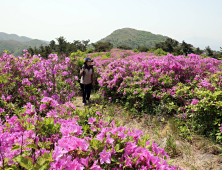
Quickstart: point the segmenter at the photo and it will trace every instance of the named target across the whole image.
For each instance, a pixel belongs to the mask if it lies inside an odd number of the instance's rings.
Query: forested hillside
[[[0,52],[4,52],[6,50],[10,51],[10,53],[16,56],[20,55],[22,54],[22,50],[25,49],[29,48],[29,46],[34,47],[36,46],[36,48],[40,47],[42,45],[44,46],[48,44],[48,42],[43,40],[34,39],[24,36],[19,36],[16,34],[9,34],[2,32],[0,32]]]

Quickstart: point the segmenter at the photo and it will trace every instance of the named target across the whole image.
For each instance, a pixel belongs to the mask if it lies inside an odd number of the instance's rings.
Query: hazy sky
[[[222,9],[222,0],[111,0],[113,1],[107,0],[0,0],[1,9],[0,24],[0,32],[13,33],[22,36],[50,41],[60,36],[64,36],[68,41],[89,39],[93,42],[97,41],[112,33],[114,30],[127,27],[142,30],[149,31],[156,34],[162,34],[180,41],[185,40],[190,40],[195,37],[207,38],[214,41],[222,42]]]

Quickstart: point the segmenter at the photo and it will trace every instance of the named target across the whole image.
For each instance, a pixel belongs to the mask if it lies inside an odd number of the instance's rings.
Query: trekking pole
[[[83,94],[84,97],[83,97],[85,100],[86,103],[86,97],[85,88],[85,84],[84,71],[83,72],[83,81],[84,85]],[[85,71],[85,67],[83,65],[83,67]]]

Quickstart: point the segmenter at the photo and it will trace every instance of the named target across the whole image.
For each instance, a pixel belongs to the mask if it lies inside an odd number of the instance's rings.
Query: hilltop
[[[158,34],[154,34],[150,32],[138,30],[130,28],[124,28],[116,30],[106,37],[98,41],[105,42],[109,42],[113,44],[115,48],[121,45],[125,45],[130,47],[133,48],[133,49],[139,47],[137,46],[142,46],[153,47],[156,43],[161,42],[166,40],[167,36],[160,35]]]

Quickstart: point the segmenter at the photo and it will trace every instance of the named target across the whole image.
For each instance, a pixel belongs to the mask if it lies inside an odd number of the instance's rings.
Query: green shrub
[[[149,49],[147,46],[144,46],[140,47],[139,45],[138,50],[138,51],[142,52],[146,52],[150,50]]]
[[[154,53],[155,49],[153,48],[152,48],[148,51],[146,52],[148,53]]]
[[[110,57],[111,53],[109,52],[107,52],[106,55],[108,57]]]
[[[167,54],[167,52],[163,51],[164,50],[160,48],[154,51],[154,53],[158,56],[166,56]]]
[[[156,50],[152,48],[152,49],[149,50],[148,53],[154,53],[158,56],[166,56],[167,54],[168,53],[162,50],[164,49],[160,48],[156,49]]]
[[[104,54],[104,52],[99,52],[97,53],[93,53],[91,54],[91,58],[98,57],[99,56],[103,56]]]
[[[76,65],[79,67],[77,68],[82,68],[83,65],[85,61],[83,58],[78,58],[76,62]]]
[[[175,92],[175,98],[166,93],[160,93],[156,95],[162,94],[162,104],[164,108],[167,113],[175,113],[175,121],[180,131],[181,136],[191,140],[192,133],[196,133],[202,135],[210,136],[221,142],[222,140],[222,135],[219,129],[221,125],[222,121],[221,122],[222,114],[222,92],[220,88],[219,82],[222,75],[222,72],[217,72],[216,74],[210,75],[208,79],[211,83],[211,88],[215,90],[212,91],[207,88],[209,87],[202,87],[197,84],[195,86],[195,80],[193,81],[193,85],[184,84],[179,82]]]
[[[98,42],[96,43],[92,43],[92,45],[95,49],[96,52],[104,52],[109,51],[113,48],[113,44],[109,42]]]
[[[140,52],[136,49],[133,49],[133,52]]]
[[[101,60],[105,59],[109,59],[111,57],[105,56],[103,56],[99,59],[103,59]]]
[[[86,53],[79,50],[76,51],[78,52],[75,52],[71,53],[70,57],[77,56],[81,57],[85,57],[85,55]]]
[[[87,48],[86,53],[93,53],[93,49],[88,49]]]
[[[132,48],[128,46],[122,45],[117,47],[119,49],[129,50],[132,50]]]

